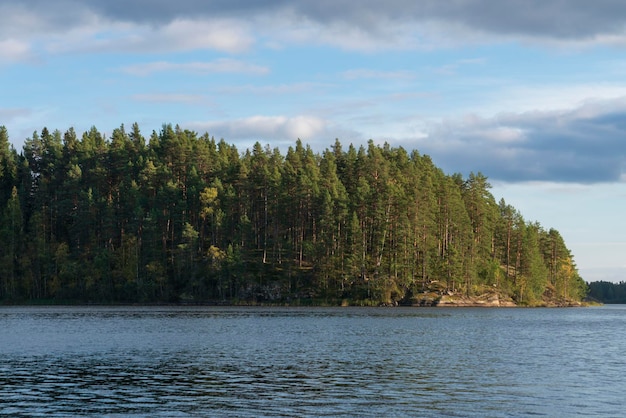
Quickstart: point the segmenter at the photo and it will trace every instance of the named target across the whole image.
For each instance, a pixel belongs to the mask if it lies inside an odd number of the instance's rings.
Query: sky
[[[20,152],[25,139],[45,127],[63,132],[73,126],[79,134],[93,126],[105,134],[120,126],[137,122],[146,137],[167,122],[216,137],[245,150],[256,142],[285,150],[299,138],[319,153],[339,139],[344,147],[364,145],[369,139],[429,155],[447,174],[480,172],[489,178],[494,197],[514,206],[528,220],[559,231],[573,254],[581,276],[587,281],[626,281],[626,223],[622,212],[626,207],[626,2],[619,0],[289,0],[0,0],[0,124],[7,127],[13,146]]]

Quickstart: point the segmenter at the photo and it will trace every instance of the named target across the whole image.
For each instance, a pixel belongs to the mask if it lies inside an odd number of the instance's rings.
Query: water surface
[[[161,307],[0,307],[0,415],[47,416],[368,416],[622,416],[622,402],[626,388],[623,356],[626,351],[626,306],[590,308],[543,309],[419,308],[282,308]]]

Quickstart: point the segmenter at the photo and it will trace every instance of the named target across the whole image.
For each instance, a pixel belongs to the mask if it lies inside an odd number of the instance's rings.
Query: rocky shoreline
[[[510,298],[501,298],[496,294],[492,295],[475,297],[470,297],[454,295],[443,295],[437,302],[436,306],[443,307],[455,307],[453,306],[462,307],[515,307],[519,306]]]
[[[476,296],[469,297],[465,295],[450,292],[442,295],[433,292],[416,295],[412,298],[410,306],[435,307],[498,307],[511,308],[525,306],[529,306],[517,304],[512,298],[501,296],[494,292]],[[538,307],[573,307],[584,306],[584,303],[568,300],[545,299],[539,303],[531,306]]]

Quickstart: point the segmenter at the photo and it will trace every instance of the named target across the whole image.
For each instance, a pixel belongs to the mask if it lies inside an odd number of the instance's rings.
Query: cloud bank
[[[288,15],[326,25],[339,22],[354,27],[365,28],[369,31],[384,32],[383,28],[387,22],[446,22],[483,32],[547,37],[565,39],[578,39],[595,37],[605,34],[623,33],[626,14],[626,3],[612,0],[598,0],[591,2],[584,0],[573,0],[565,3],[559,0],[511,0],[500,2],[489,0],[443,1],[437,0],[388,0],[384,2],[376,0],[360,0],[357,8],[353,0],[318,0],[314,2],[307,0],[261,0],[252,2],[240,0],[181,0],[174,2],[167,0],[108,0],[89,4],[92,11],[113,20],[143,22],[154,24],[169,22],[174,18],[203,18],[222,17],[246,19],[260,15]],[[57,5],[40,0],[38,6],[49,11]],[[76,1],[77,6],[85,3]]]
[[[544,111],[504,114],[488,118],[469,115],[461,120],[450,120],[430,126],[427,136],[414,142],[421,152],[434,155],[443,163],[444,168],[464,173],[480,171],[493,179],[511,182],[528,181],[550,181],[584,183],[617,182],[626,181],[626,98],[591,102],[570,110],[556,111]]]
[[[132,0],[113,0],[88,2],[79,0],[5,0],[0,6],[0,14],[6,18],[0,28],[0,58],[7,60],[24,60],[43,51],[62,52],[126,51],[131,52],[179,51],[206,49],[238,54],[259,45],[281,45],[293,43],[317,43],[353,50],[430,48],[444,44],[460,44],[493,40],[494,36],[502,40],[531,40],[587,45],[591,44],[626,45],[626,2],[607,0],[573,0],[565,3],[560,0],[512,0],[501,2],[489,0],[445,1],[435,0],[360,0],[358,6],[351,0],[261,0],[252,2],[240,0]]]

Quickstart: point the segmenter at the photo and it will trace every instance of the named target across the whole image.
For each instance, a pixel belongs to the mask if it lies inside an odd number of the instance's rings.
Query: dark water
[[[275,308],[13,307],[0,308],[0,415],[45,416],[378,416],[623,416],[626,391],[626,306],[571,309],[360,308],[314,309]]]

